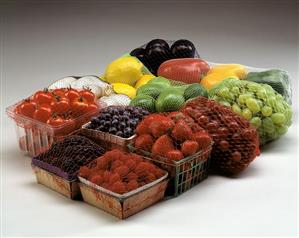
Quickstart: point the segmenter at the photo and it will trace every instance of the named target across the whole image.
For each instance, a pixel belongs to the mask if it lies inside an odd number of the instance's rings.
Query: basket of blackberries
[[[150,115],[148,111],[140,107],[128,106],[109,106],[101,109],[98,115],[91,118],[90,122],[82,126],[82,133],[89,138],[94,140],[102,145],[106,148],[120,148],[118,147],[126,148],[129,143],[135,138],[135,130],[138,124],[145,116]]]

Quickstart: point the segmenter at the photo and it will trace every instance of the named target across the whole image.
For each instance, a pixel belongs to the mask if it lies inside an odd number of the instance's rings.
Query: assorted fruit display
[[[99,157],[95,160],[89,165],[80,168],[79,176],[82,177],[99,186],[118,194],[123,194],[137,189],[160,178],[167,173],[153,164],[145,160],[140,156],[135,154],[127,153],[123,151],[119,150],[112,150]]]
[[[129,138],[135,134],[135,129],[138,124],[143,118],[145,116],[149,114],[149,112],[143,108],[130,106],[125,107],[117,106],[111,106],[101,109],[99,115],[96,117],[92,117],[90,123],[84,128],[96,130],[109,133],[123,138]]]
[[[40,181],[46,185],[46,181],[54,174],[69,181],[69,187],[82,193],[84,200],[103,209],[114,210],[115,200],[122,218],[124,213],[121,207],[137,201],[147,195],[142,205],[133,214],[164,197],[165,188],[168,195],[174,197],[180,195],[206,178],[211,171],[225,175],[235,175],[243,172],[260,153],[263,145],[284,135],[292,124],[291,89],[289,76],[285,71],[277,69],[265,70],[252,68],[239,64],[219,64],[209,63],[200,57],[193,43],[188,40],[166,41],[162,39],[155,39],[108,64],[102,76],[65,77],[55,82],[47,88],[12,106],[7,108],[8,115],[15,121],[20,147],[32,157],[32,165],[41,168],[48,176]],[[97,138],[83,132],[87,131],[103,136]],[[55,178],[47,184],[58,183],[56,187],[63,186]],[[114,143],[122,146],[118,147],[106,146]],[[132,199],[126,204],[127,199]]]
[[[292,110],[289,104],[284,100],[283,96],[275,91],[272,87],[267,84],[259,84],[254,82],[243,80],[239,80],[232,78],[227,78],[209,91],[209,97],[214,100],[218,101],[224,105],[232,108],[235,113],[240,115],[249,121],[258,131],[260,139],[260,143],[264,144],[279,137],[287,132],[288,128],[291,124],[292,116]]]

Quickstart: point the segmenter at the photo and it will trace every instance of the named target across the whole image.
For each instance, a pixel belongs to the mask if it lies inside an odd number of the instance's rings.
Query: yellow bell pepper
[[[243,79],[247,76],[248,72],[244,65],[237,64],[225,64],[221,65],[218,65],[210,69],[205,77],[200,82],[202,86],[208,90],[212,88],[215,85],[219,83],[223,80],[227,78],[232,78]]]

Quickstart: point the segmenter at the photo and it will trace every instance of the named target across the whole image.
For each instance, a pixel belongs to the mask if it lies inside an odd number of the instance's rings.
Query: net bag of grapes
[[[194,119],[201,127],[208,131],[214,142],[213,148],[211,154],[211,167],[216,171],[221,173],[230,175],[239,173],[246,169],[250,163],[254,160],[259,153],[259,140],[257,132],[255,128],[251,126],[249,122],[235,113],[229,108],[218,103],[218,102],[202,97],[198,97],[186,103],[185,107],[181,111]]]
[[[282,95],[278,93],[270,86],[266,84],[261,84],[245,80],[241,80],[230,78],[223,81],[214,87],[209,92],[209,98],[217,101],[226,106],[231,107],[233,111],[248,120],[257,129],[259,136],[261,145],[276,139],[287,132],[288,128],[291,124],[292,118],[292,111],[291,107],[283,97]]]

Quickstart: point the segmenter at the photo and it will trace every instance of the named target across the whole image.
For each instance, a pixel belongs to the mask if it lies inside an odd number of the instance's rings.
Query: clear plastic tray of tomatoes
[[[36,156],[49,148],[53,142],[62,139],[67,135],[78,129],[84,124],[88,122],[90,118],[98,113],[101,106],[95,102],[89,90],[59,89],[50,91],[39,91],[28,98],[6,108],[6,112],[9,117],[15,121],[16,132],[20,150],[32,157]],[[50,101],[50,94],[56,90],[55,97],[51,103]],[[89,101],[81,96],[86,92],[86,98],[89,97]],[[70,105],[66,105],[68,101]]]

